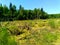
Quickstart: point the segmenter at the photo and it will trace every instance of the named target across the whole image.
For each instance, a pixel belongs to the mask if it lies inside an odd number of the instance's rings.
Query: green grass
[[[47,19],[45,20],[25,20],[19,21],[15,21],[7,22],[9,21],[5,22],[1,22],[0,25],[0,45],[54,45],[52,44],[56,45],[54,44],[57,43],[59,38],[60,41],[59,36],[60,38],[59,34],[60,36],[60,29],[59,31],[60,27],[60,20],[59,22],[60,19]]]
[[[17,45],[17,44],[14,39],[12,36],[13,39],[11,39],[11,36],[10,38],[8,31],[6,27],[0,27],[0,45]]]

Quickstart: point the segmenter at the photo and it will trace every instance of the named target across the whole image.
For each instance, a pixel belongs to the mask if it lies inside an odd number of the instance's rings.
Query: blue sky
[[[11,1],[13,5],[14,3],[17,7],[18,9],[20,4],[21,5],[26,9],[30,9],[39,8],[43,8],[45,12],[50,13],[48,14],[56,13],[60,13],[60,0],[0,0],[0,4],[1,3],[4,5],[10,6],[9,5]]]

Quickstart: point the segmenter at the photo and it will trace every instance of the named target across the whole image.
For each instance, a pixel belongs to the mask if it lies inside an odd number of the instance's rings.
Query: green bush
[[[9,35],[8,31],[6,27],[0,27],[0,45],[17,45],[17,44],[14,39],[11,40],[10,36]],[[13,38],[13,37],[12,37]],[[9,39],[10,39],[10,40]]]

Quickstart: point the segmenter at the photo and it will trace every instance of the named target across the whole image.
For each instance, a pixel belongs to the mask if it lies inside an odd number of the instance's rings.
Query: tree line
[[[0,21],[7,21],[20,20],[25,20],[32,19],[30,20],[35,19],[44,19],[48,18],[48,14],[42,9],[44,8],[38,9],[40,8],[34,8],[33,10],[29,9],[30,10],[24,9],[24,6],[23,8],[21,4],[19,7],[19,10],[18,8],[17,10],[15,5],[12,5],[12,3],[10,3],[9,8],[5,5],[3,7],[1,3],[0,5]]]

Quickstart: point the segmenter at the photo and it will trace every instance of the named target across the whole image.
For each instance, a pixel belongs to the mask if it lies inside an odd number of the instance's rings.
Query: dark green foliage
[[[30,10],[24,9],[25,8],[20,5],[19,9],[17,10],[15,5],[12,5],[12,3],[10,3],[9,8],[5,5],[3,7],[1,3],[0,5],[0,21],[9,21],[18,20],[22,20],[35,19],[40,19],[53,18],[60,18],[60,14],[48,14],[42,9],[44,8],[38,9],[40,8],[36,9],[38,8],[34,8],[34,10],[32,10],[28,9]]]
[[[41,8],[41,14],[40,18],[43,19],[44,19],[48,18],[47,13],[44,12],[43,8]]]
[[[25,8],[20,5],[19,9],[17,10],[15,5],[12,5],[12,3],[10,3],[9,8],[5,5],[3,7],[1,3],[0,5],[0,21],[9,21],[18,20],[22,20],[35,19],[41,19],[39,18],[44,19],[46,19],[48,15],[44,12],[43,8],[39,9],[38,7],[38,9],[36,8],[33,10],[28,9],[30,10],[23,9]]]
[[[60,14],[49,14],[48,18],[60,18]]]

